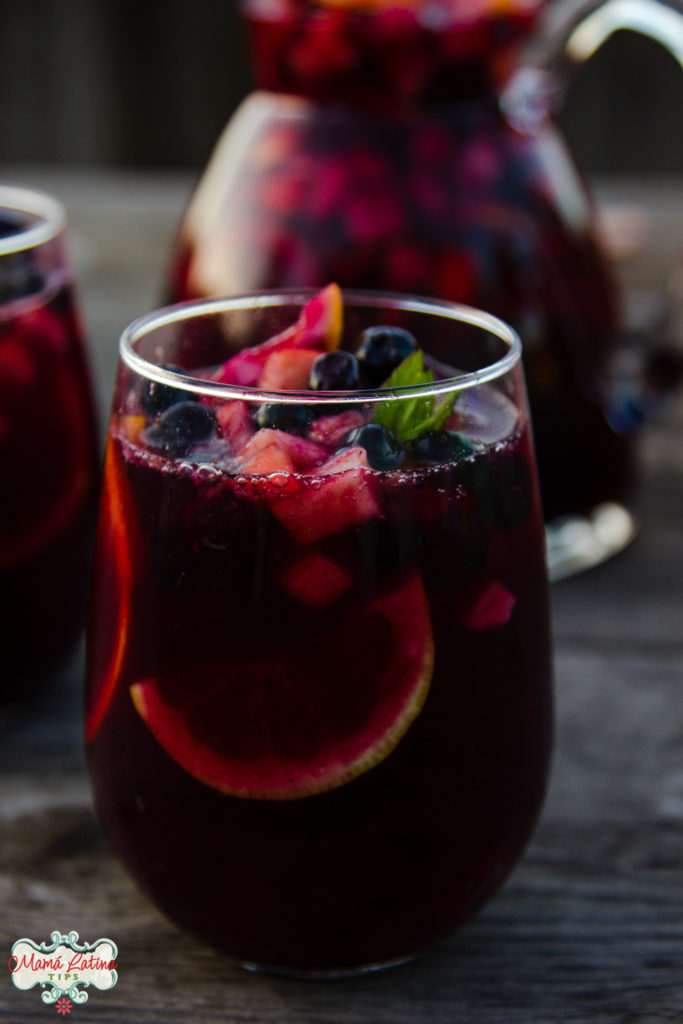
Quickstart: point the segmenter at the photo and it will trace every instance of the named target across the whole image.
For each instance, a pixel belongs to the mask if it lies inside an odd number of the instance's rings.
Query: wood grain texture
[[[467,928],[413,964],[383,974],[340,982],[302,982],[249,975],[182,935],[146,903],[113,858],[92,815],[81,745],[81,660],[78,656],[50,691],[0,732],[0,949],[7,953],[16,937],[47,938],[54,929],[77,930],[84,939],[110,936],[119,946],[120,981],[111,992],[96,992],[69,1019],[85,1022],[305,1024],[551,1024],[658,1024],[683,1020],[683,530],[683,409],[679,406],[668,421],[652,431],[644,444],[639,537],[629,550],[609,565],[553,588],[553,609],[556,645],[557,739],[553,779],[542,821],[525,858],[497,899]],[[154,303],[164,255],[190,183],[185,177],[168,180],[107,175],[70,178],[32,172],[35,182],[66,195],[101,393],[108,396],[113,372],[114,338],[126,321]],[[32,993],[18,992],[6,974],[0,982],[0,1019],[15,1024],[38,1024],[54,1014]],[[640,202],[643,190],[619,193]]]

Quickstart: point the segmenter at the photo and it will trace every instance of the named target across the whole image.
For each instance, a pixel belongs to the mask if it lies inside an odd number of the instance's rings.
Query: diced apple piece
[[[467,627],[474,630],[484,630],[503,625],[510,619],[516,603],[514,595],[498,582],[492,582],[483,592],[465,619]]]
[[[295,466],[283,448],[276,444],[268,444],[252,454],[249,458],[240,464],[240,472],[248,474],[265,475],[276,473],[295,473]]]
[[[307,544],[379,516],[381,511],[375,491],[375,485],[364,448],[354,447],[335,455],[311,475],[319,480],[319,486],[307,488],[295,495],[282,494],[271,505],[271,511],[300,544]]]
[[[329,451],[324,446],[300,436],[277,431],[283,435],[281,442],[298,470],[310,470],[324,463],[329,455]]]
[[[240,467],[243,471],[247,471],[245,467],[259,453],[272,446],[276,447],[284,454],[291,465],[291,470],[308,470],[324,462],[328,455],[328,451],[324,447],[306,439],[277,429],[263,428],[255,433],[241,453],[242,463]],[[249,468],[249,472],[263,471]],[[278,470],[285,466],[277,466]]]
[[[286,349],[272,353],[268,358],[258,379],[258,387],[265,389],[299,390],[307,387],[312,364],[321,354],[319,350],[307,348],[299,349]]]
[[[256,432],[256,427],[253,421],[248,403],[237,399],[222,405],[216,409],[216,416],[221,434],[229,443],[232,450],[235,454],[241,453]]]
[[[343,320],[343,297],[337,284],[330,284],[311,299],[302,309],[298,320],[289,327],[261,344],[242,350],[227,360],[214,376],[214,380],[222,383],[249,386],[255,385],[269,358],[277,351],[308,348],[322,352],[338,348],[341,340]]]
[[[343,324],[343,297],[338,285],[332,283],[320,291],[305,305],[294,329],[303,337],[299,345],[320,348],[327,351],[335,350],[340,346]]]
[[[352,584],[351,576],[338,564],[317,550],[305,550],[298,559],[288,566],[281,578],[281,583],[295,597],[310,608],[323,610],[343,596]]]
[[[361,412],[356,409],[350,409],[340,413],[320,417],[314,421],[309,431],[310,439],[333,448],[337,446],[349,432],[365,423],[365,418]]]
[[[297,469],[281,440],[284,432],[270,429],[263,429],[256,432],[240,453],[239,472],[254,474],[267,474],[275,472],[284,472],[293,473]]]
[[[214,375],[213,379],[220,383],[244,387],[255,386],[266,359],[257,347],[253,349],[245,349],[237,353],[227,361]]]

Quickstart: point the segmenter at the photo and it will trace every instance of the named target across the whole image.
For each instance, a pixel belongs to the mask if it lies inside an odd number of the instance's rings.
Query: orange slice
[[[134,529],[130,511],[132,507],[121,459],[113,440],[109,437],[105,453],[103,486],[97,536],[96,565],[100,598],[93,602],[89,678],[93,687],[87,708],[85,731],[86,739],[91,740],[96,733],[114,694],[124,660],[129,632],[133,561],[131,550],[131,538]],[[116,614],[110,614],[113,605]]]
[[[382,762],[394,749],[420,713],[430,686],[434,653],[428,602],[419,576],[414,576],[397,589],[362,606],[347,605],[345,612],[330,612],[318,630],[289,638],[289,642],[266,656],[236,656],[225,661],[174,666],[161,678],[144,679],[131,687],[131,695],[138,712],[169,757],[198,780],[225,793],[244,798],[286,800],[310,796],[342,786]]]

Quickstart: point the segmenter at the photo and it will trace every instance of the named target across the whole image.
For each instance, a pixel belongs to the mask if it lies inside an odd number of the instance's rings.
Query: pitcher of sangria
[[[653,383],[646,360],[621,359],[619,301],[611,274],[597,239],[590,197],[551,120],[555,83],[549,72],[522,66],[521,57],[539,23],[541,0],[459,3],[454,0],[242,0],[259,90],[248,97],[229,124],[189,205],[170,265],[167,296],[174,299],[236,293],[270,287],[319,286],[332,279],[343,285],[436,296],[489,310],[511,323],[522,335],[548,537],[551,574],[557,577],[603,560],[633,537],[634,425],[642,419],[640,397],[646,392],[651,409]],[[638,0],[627,8],[610,1],[569,22],[559,47],[563,69],[593,52],[617,27],[630,27],[649,33],[675,53],[683,17],[655,0]]]

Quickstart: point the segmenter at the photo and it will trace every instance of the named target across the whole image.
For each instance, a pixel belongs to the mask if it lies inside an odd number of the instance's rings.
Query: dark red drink
[[[0,600],[3,610],[0,645],[1,672],[0,701],[6,702],[26,696],[36,684],[51,675],[74,646],[83,627],[94,504],[97,459],[96,438],[90,381],[84,353],[83,339],[61,243],[62,211],[52,200],[23,190],[0,188],[0,474],[6,494],[0,506]]]
[[[519,47],[533,26],[538,3],[460,4],[449,0],[331,3],[321,0],[283,0],[275,5],[249,0],[243,5],[253,46],[258,92],[247,98],[221,139],[185,216],[170,274],[169,295],[174,299],[241,293],[262,288],[317,287],[332,279],[344,286],[435,296],[488,310],[514,326],[522,338],[546,521],[572,516],[588,517],[605,502],[628,505],[633,487],[633,424],[622,408],[635,388],[612,386],[619,332],[618,302],[612,276],[596,238],[592,206],[582,180],[549,117],[549,95],[532,75],[513,77]]]
[[[551,739],[548,612],[542,526],[528,426],[510,388],[481,383],[445,407],[438,426],[407,440],[407,421],[437,413],[415,406],[389,430],[378,402],[319,393],[328,414],[311,417],[305,397],[278,409],[247,396],[226,401],[206,392],[202,405],[143,386],[126,370],[120,375],[108,447],[93,602],[87,731],[98,815],[116,850],[143,890],[179,925],[243,963],[287,972],[345,973],[409,958],[472,916],[503,882],[527,843],[544,796]],[[290,373],[305,346],[279,351],[258,374]],[[222,379],[248,370],[238,355],[224,365]],[[189,357],[187,325],[174,350]]]

